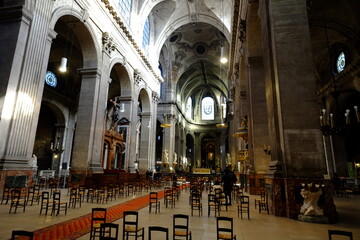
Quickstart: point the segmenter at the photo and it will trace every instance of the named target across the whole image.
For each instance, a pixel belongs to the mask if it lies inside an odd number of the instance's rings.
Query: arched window
[[[192,99],[193,98],[189,97],[186,103],[185,110],[185,114],[187,118],[192,119]]]
[[[150,38],[150,26],[149,17],[146,18],[148,19],[146,19],[143,31],[142,47],[145,51],[147,49],[149,44]]]
[[[226,98],[224,97],[223,96],[223,100],[221,104],[222,116],[222,118],[226,118],[227,106],[226,102]]]
[[[132,0],[119,0],[118,3],[119,8],[121,16],[123,17],[124,21],[128,24],[130,24],[130,20],[132,4]]]
[[[214,102],[213,98],[209,97],[206,97],[202,99],[202,104],[201,102],[202,110],[202,120],[214,120]]]

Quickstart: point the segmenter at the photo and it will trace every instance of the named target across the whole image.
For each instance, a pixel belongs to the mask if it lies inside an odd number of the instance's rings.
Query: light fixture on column
[[[57,139],[58,140],[53,143],[51,143],[50,149],[51,153],[53,153],[55,158],[64,151],[64,148],[60,148],[60,136],[58,136]]]
[[[68,46],[70,31],[70,24],[72,20],[72,15],[71,15],[73,7],[73,3],[72,2],[71,10],[68,19],[68,27],[67,31],[65,47],[65,51],[63,56],[61,59],[60,68],[59,66],[59,71],[63,73],[66,72],[67,72],[67,65],[68,61],[67,54]],[[70,45],[70,52],[69,56],[71,59],[72,49],[73,44],[72,44],[74,36],[74,30],[72,33],[72,39]]]
[[[160,125],[160,127],[165,128],[171,127],[171,124],[168,123],[168,115],[166,114],[164,114],[164,123]]]
[[[220,61],[222,64],[226,64],[228,62],[228,58],[226,57],[225,52],[224,39],[221,39],[220,57]],[[222,32],[225,39],[225,25],[224,20],[225,22],[224,4],[224,0],[222,0],[221,6],[222,20],[222,26],[223,28]]]
[[[148,126],[146,127],[150,128],[151,126],[151,118],[148,123]]]
[[[222,103],[221,105],[220,118],[221,122],[218,124],[216,124],[216,127],[221,128],[226,128],[228,125],[227,124],[223,122],[223,120],[226,116],[225,109],[225,105],[227,104]]]
[[[61,60],[61,64],[59,68],[59,71],[62,72],[66,72],[67,70],[67,59],[66,57],[62,57]]]
[[[125,112],[125,106],[124,102],[121,102],[120,107],[120,112]]]
[[[221,50],[220,61],[222,64],[226,64],[228,61],[227,57],[224,55],[224,46],[221,46]]]

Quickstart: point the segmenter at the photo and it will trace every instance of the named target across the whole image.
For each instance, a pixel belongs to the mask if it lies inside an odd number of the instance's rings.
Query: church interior
[[[201,191],[212,191],[217,181],[225,183],[224,176],[228,169],[236,177],[231,190],[238,189],[251,200],[251,215],[258,216],[261,223],[274,221],[274,225],[263,230],[270,232],[275,228],[273,238],[255,234],[255,225],[248,224],[243,231],[238,218],[236,204],[241,205],[243,198],[234,193],[230,197],[233,201],[229,214],[234,220],[234,229],[240,239],[304,239],[327,239],[328,229],[338,229],[350,232],[360,239],[360,71],[360,2],[353,0],[61,0],[0,0],[0,138],[0,219],[11,220],[0,231],[1,239],[10,238],[10,230],[18,229],[19,224],[38,235],[40,229],[91,213],[91,209],[104,206],[110,211],[118,200],[120,205],[127,200],[144,197],[155,189],[167,199],[164,188],[173,185],[180,187],[177,213],[189,213],[192,186],[196,183],[202,185]],[[120,187],[126,185],[127,197],[100,204],[83,204],[82,209],[71,209],[66,216],[51,216],[28,224],[20,215],[39,216],[37,207],[29,206],[30,189],[40,185],[42,191],[57,189],[67,198],[67,189],[84,188],[88,198],[89,188],[119,189],[111,194],[120,196]],[[189,220],[211,231],[193,230],[194,239],[215,239],[216,217],[209,221],[206,215],[207,200],[203,200],[204,216]],[[161,205],[168,220],[147,214],[148,208],[136,208],[144,217],[142,221],[167,223],[174,211]],[[24,213],[11,214],[16,188],[20,189],[16,209],[23,195]],[[141,182],[151,189],[139,191],[130,196],[128,185]],[[257,214],[262,205],[255,209],[259,197],[264,197],[268,214]],[[93,225],[87,232],[62,239],[88,239]],[[284,234],[281,224],[292,230]],[[296,224],[305,229],[302,236]],[[324,231],[315,234],[316,227]],[[67,209],[73,203],[70,197]]]

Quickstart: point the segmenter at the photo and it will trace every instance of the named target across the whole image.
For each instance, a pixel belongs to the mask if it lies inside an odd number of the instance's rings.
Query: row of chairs
[[[100,240],[118,240],[118,224],[110,223],[102,223],[100,226],[100,234],[99,236]],[[217,223],[217,240],[224,239],[236,239],[236,235],[234,235],[232,230],[219,226],[221,221],[226,221],[231,223],[231,219],[226,219],[219,217]],[[149,240],[153,239],[153,233],[158,232],[165,233],[165,239],[169,239],[169,229],[167,228],[156,226],[151,226],[147,229],[149,234],[148,237]],[[352,232],[345,231],[339,230],[328,230],[329,240],[333,240],[335,236],[345,236],[349,240],[353,240],[353,236]],[[12,236],[11,240],[14,240],[19,237],[26,237],[30,240],[33,240],[35,234],[32,232],[20,230],[16,230],[12,232]],[[187,239],[192,240],[191,231],[190,234],[184,235]],[[173,238],[175,239],[176,234]],[[144,239],[144,237],[141,238]]]
[[[111,237],[105,239],[118,239],[112,235],[115,231],[115,236],[118,236],[118,225],[103,225],[107,222],[106,212],[106,208],[92,208],[91,228],[90,235],[90,240],[94,240],[98,237],[101,239],[102,236]],[[130,237],[135,237],[135,239],[141,237],[143,240],[145,235],[144,231],[144,227],[139,227],[139,215],[137,211],[125,211],[123,217],[123,228],[122,239],[127,239]],[[191,231],[189,231],[189,216],[181,214],[174,214],[173,217],[173,237],[186,237],[187,240],[191,240]],[[152,231],[161,231],[166,233],[166,239],[168,239],[168,228],[158,227],[149,227],[149,239],[151,239]],[[114,231],[110,230],[114,229]]]

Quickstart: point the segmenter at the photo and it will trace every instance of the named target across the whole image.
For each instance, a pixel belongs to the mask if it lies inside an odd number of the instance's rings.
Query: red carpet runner
[[[75,239],[81,236],[90,232],[91,224],[91,213],[58,224],[56,224],[34,231],[34,240],[68,240]],[[123,217],[123,211],[137,211],[147,206],[149,201],[149,194],[141,197],[107,208],[107,222],[113,222]],[[164,191],[159,191],[157,196],[161,199],[164,195]]]

